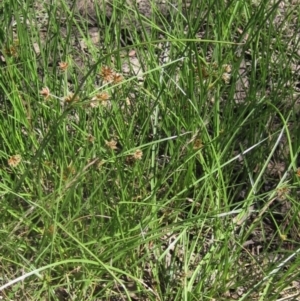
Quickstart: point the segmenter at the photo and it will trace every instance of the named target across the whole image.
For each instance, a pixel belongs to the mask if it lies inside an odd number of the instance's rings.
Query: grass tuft
[[[235,300],[299,300],[299,176],[299,50],[298,6],[292,1],[216,1],[149,1],[148,11],[143,13],[141,4],[115,0],[103,7],[104,2],[76,1],[21,1],[3,0],[0,5],[2,27],[0,31],[0,146],[1,260],[0,297],[6,300]]]

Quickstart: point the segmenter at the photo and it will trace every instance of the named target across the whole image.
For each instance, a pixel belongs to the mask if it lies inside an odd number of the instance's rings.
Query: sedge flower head
[[[126,163],[130,165],[133,165],[137,160],[141,160],[143,155],[143,154],[142,150],[138,150],[140,149],[136,150],[133,154],[127,156],[126,159]]]
[[[114,72],[111,68],[107,66],[103,66],[100,71],[100,76],[102,77],[105,82],[112,82],[113,80]]]
[[[116,150],[117,148],[117,141],[113,139],[109,140],[111,141],[106,141],[105,139],[105,142],[106,146],[112,150]]]
[[[12,45],[6,48],[5,51],[5,52],[8,56],[17,58],[19,55],[19,40],[14,40]]]
[[[133,158],[136,160],[141,160],[143,155],[143,154],[142,150],[139,149],[135,151],[133,155]]]
[[[279,188],[278,188],[276,192],[277,192],[277,196],[279,200],[285,200],[289,194],[290,193],[290,189],[288,187],[284,186]]]
[[[116,84],[122,82],[123,80],[124,79],[122,75],[118,73],[114,73],[112,79],[113,83]]]
[[[79,101],[79,97],[77,95],[75,98],[73,93],[70,93],[70,94],[64,97],[64,100],[65,102],[70,104],[71,103],[77,102]]]
[[[222,66],[224,71],[227,73],[231,73],[232,69],[231,65],[227,64],[225,64]]]
[[[222,74],[222,78],[225,83],[225,84],[229,84],[231,77],[231,73],[232,69],[231,65],[227,64],[225,64],[222,66],[224,73]]]
[[[193,149],[196,150],[201,149],[203,146],[202,140],[199,138],[198,138],[194,140],[193,143]]]
[[[48,99],[49,98],[51,94],[50,95],[50,91],[48,87],[43,87],[41,91],[40,92],[41,95],[46,99]]]
[[[97,94],[92,98],[92,100],[90,104],[91,107],[96,107],[100,104],[99,103],[103,106],[107,106],[108,105],[108,101],[110,97],[108,93],[106,92],[102,92]]]
[[[105,163],[105,161],[103,160],[98,160],[96,164],[96,169],[100,170]]]
[[[229,84],[231,76],[230,73],[225,72],[225,73],[222,74],[222,78],[225,83],[225,84]]]
[[[94,136],[90,134],[87,139],[89,141],[87,142],[93,143],[95,141],[95,137]]]
[[[15,155],[11,156],[8,160],[8,164],[10,167],[14,167],[18,166],[22,159],[23,158],[19,155]]]
[[[62,71],[66,71],[68,68],[68,63],[66,62],[59,62],[59,69]]]

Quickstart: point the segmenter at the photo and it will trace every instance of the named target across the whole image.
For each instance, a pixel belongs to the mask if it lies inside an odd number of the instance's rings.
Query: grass
[[[297,72],[299,57],[299,7],[282,1],[192,1],[189,8],[179,3],[168,18],[158,13],[147,20],[129,7],[115,3],[112,19],[106,20],[98,10],[100,41],[91,40],[87,19],[76,13],[76,5],[53,1],[52,5],[36,1],[25,2],[5,0],[0,4],[2,28],[0,32],[1,46],[0,97],[0,140],[1,264],[0,292],[3,300],[300,300],[296,286],[299,269],[299,128],[298,124],[299,104],[299,76]],[[136,54],[141,70],[134,69],[128,60]],[[128,73],[123,72],[126,63]]]

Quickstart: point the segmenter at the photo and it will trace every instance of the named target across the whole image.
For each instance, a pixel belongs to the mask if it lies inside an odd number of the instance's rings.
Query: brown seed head
[[[136,160],[141,160],[143,155],[143,152],[142,151],[138,149],[138,150],[135,151],[133,155],[133,158]]]
[[[48,99],[50,96],[50,91],[48,87],[43,87],[41,91],[40,92],[41,95],[46,99]]]
[[[231,65],[227,64],[224,64],[223,66],[223,70],[227,73],[231,73],[232,70]]]
[[[66,71],[68,68],[68,63],[66,62],[59,62],[59,69],[62,71]]]
[[[75,98],[73,93],[70,93],[70,94],[65,97],[64,96],[64,101],[67,103],[72,103],[77,102],[79,101],[79,97],[77,95]]]
[[[90,143],[93,143],[95,141],[95,137],[93,135],[89,135],[87,139]]]
[[[106,141],[105,139],[106,146],[110,148],[112,150],[116,150],[117,148],[117,141],[116,141],[113,139],[109,140],[111,141]]]
[[[15,155],[11,156],[8,160],[8,165],[12,167],[14,167],[18,166],[22,159],[23,158],[19,155]]]
[[[100,104],[99,103],[103,106],[107,106],[109,98],[110,98],[109,94],[106,92],[102,92],[97,94],[92,98],[92,100],[90,104],[91,107],[96,107]]]
[[[111,68],[107,66],[104,66],[101,68],[100,75],[103,79],[104,81],[109,82],[113,81],[114,72]]]
[[[113,79],[112,80],[114,84],[116,84],[122,82],[124,79],[122,75],[118,73],[114,73],[113,75]]]
[[[225,84],[229,84],[231,76],[230,73],[225,72],[225,73],[222,74],[222,78],[225,83]]]
[[[193,145],[193,149],[196,150],[197,150],[203,147],[202,140],[198,138],[199,139],[195,139]]]

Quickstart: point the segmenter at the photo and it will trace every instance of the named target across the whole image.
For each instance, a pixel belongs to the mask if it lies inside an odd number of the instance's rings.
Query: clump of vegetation
[[[113,1],[108,16],[102,11],[103,5],[95,5],[92,19],[81,13],[77,2],[31,0],[26,2],[5,0],[0,3],[2,27],[0,31],[1,51],[0,92],[1,226],[1,270],[0,293],[4,300],[171,300],[299,300],[299,179],[300,175],[299,148],[299,7],[290,1],[219,1],[215,0],[168,3],[170,10],[160,11],[158,3],[151,2],[151,14],[143,14],[135,7],[124,1]]]

